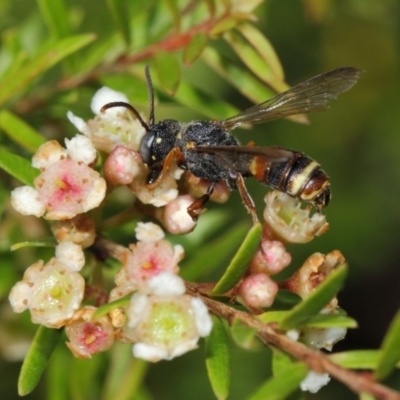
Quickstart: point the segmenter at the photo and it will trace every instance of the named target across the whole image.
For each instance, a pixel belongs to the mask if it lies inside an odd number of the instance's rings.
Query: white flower
[[[139,222],[136,227],[135,230],[137,240],[144,242],[155,242],[160,240],[164,238],[166,236],[165,235],[161,228],[157,225],[151,222],[145,223]]]
[[[85,263],[85,259],[83,251],[80,245],[79,245],[67,240],[66,240],[59,243],[56,247],[55,251],[56,257],[58,261],[65,265],[70,271],[80,271]]]
[[[308,391],[312,393],[314,393],[318,392],[320,388],[328,384],[330,380],[330,376],[326,373],[317,373],[313,371],[309,371],[309,372],[305,379],[301,382],[300,387],[302,391]]]
[[[129,101],[127,97],[124,93],[116,91],[108,87],[104,86],[97,91],[93,97],[91,103],[91,109],[95,115],[100,115],[100,111],[103,106],[109,103],[116,102],[123,102],[128,103]],[[111,117],[116,117],[117,114],[126,112],[126,108],[122,107],[115,107],[108,109],[104,114]]]
[[[130,304],[127,310],[128,322],[128,327],[131,328],[130,335],[135,342],[133,349],[134,356],[154,363],[162,359],[169,360],[197,347],[198,338],[209,335],[212,327],[212,320],[204,303],[199,299],[184,294],[185,287],[182,279],[174,274],[163,272],[149,281],[150,294],[146,294],[137,292],[132,296]]]
[[[135,151],[138,151],[140,142],[145,133],[145,129],[137,119],[124,107],[114,107],[107,109],[104,113],[100,112],[101,108],[105,105],[112,102],[123,102],[128,103],[128,98],[123,93],[115,91],[107,87],[103,87],[96,92],[92,100],[91,107],[96,117],[86,122],[81,118],[68,111],[67,116],[70,121],[77,129],[80,132],[92,140],[96,149],[110,153],[117,145],[123,145]]]
[[[268,225],[279,238],[286,242],[293,243],[304,243],[308,242],[314,238],[314,236],[319,236],[326,232],[329,226],[324,215],[317,212],[310,216],[311,207],[301,208],[301,202],[285,193],[274,190],[268,193],[264,199],[266,206],[264,210],[264,219]]]

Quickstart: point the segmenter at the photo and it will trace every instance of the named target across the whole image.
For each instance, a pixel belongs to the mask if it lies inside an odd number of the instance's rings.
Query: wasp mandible
[[[230,131],[246,123],[261,123],[298,114],[322,111],[328,108],[330,101],[351,88],[356,82],[362,71],[353,67],[343,67],[315,76],[268,100],[223,121],[193,121],[187,123],[169,119],[155,123],[154,108],[154,91],[148,66],[145,73],[149,96],[150,115],[148,124],[143,120],[137,110],[126,102],[111,102],[102,107],[102,111],[119,106],[125,107],[134,114],[146,131],[140,145],[139,151],[143,161],[149,169],[147,180],[148,185],[155,185],[167,171],[174,160],[179,168],[188,171],[198,178],[206,179],[209,183],[206,193],[191,204],[188,208],[189,215],[195,220],[210,197],[218,181],[224,181],[230,189],[238,189],[245,205],[254,222],[258,221],[254,203],[244,184],[244,178],[253,177],[263,184],[286,193],[303,201],[310,202],[319,210],[328,205],[331,195],[329,179],[318,163],[301,152],[276,146],[270,147],[257,147],[253,145],[242,146]]]

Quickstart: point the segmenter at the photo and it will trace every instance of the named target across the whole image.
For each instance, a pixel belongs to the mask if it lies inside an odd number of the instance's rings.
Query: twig
[[[253,328],[257,331],[257,335],[265,345],[273,345],[299,360],[305,363],[314,371],[319,373],[325,372],[339,381],[345,384],[348,388],[357,393],[367,392],[382,400],[400,400],[400,393],[393,390],[379,383],[373,381],[364,374],[358,373],[341,367],[331,361],[326,355],[299,342],[295,342],[286,335],[278,331],[274,324],[265,324],[252,315],[242,311],[238,310],[212,299],[199,294],[196,284],[190,283],[185,283],[189,293],[195,296],[200,296],[210,311],[231,323],[235,319],[239,320],[249,327]]]

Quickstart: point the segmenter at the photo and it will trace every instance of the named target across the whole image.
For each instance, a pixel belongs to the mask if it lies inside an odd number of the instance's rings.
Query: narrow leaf
[[[181,21],[181,12],[178,6],[179,3],[175,0],[164,0],[164,4],[165,4],[171,16],[173,23],[173,25],[176,31],[180,31]]]
[[[73,36],[60,40],[45,48],[42,52],[26,62],[26,63],[13,73],[12,76],[8,76],[7,80],[2,79],[0,82],[0,86],[2,89],[0,93],[0,105],[8,100],[19,92],[27,87],[34,79],[69,55],[77,51],[91,42],[95,39],[95,35],[91,34]]]
[[[246,271],[249,263],[254,255],[255,252],[260,243],[262,228],[260,222],[251,228],[239,249],[233,258],[226,271],[213,289],[212,293],[216,295],[222,294],[228,291],[238,283]]]
[[[60,338],[63,329],[50,329],[43,326],[40,326],[37,331],[35,337],[27,354],[24,360],[21,370],[18,383],[18,392],[21,397],[33,391],[40,379],[46,367],[52,353]]]
[[[234,248],[240,245],[244,236],[248,230],[248,224],[239,224],[234,226],[225,234],[216,240],[213,241],[209,244],[201,244],[198,250],[194,250],[182,269],[182,275],[185,279],[193,281],[207,275],[211,272],[218,268],[227,257],[225,251],[219,251],[222,249],[227,249]]]
[[[57,245],[55,241],[51,242],[39,241],[30,241],[28,242],[21,242],[13,244],[10,249],[11,251],[15,251],[23,248],[32,247],[36,248],[43,247],[49,247],[53,248]]]
[[[238,21],[236,18],[232,17],[226,17],[219,22],[211,29],[210,34],[210,35],[215,36],[217,36],[223,33],[232,29],[237,25],[238,25]]]
[[[339,365],[344,368],[353,369],[359,369],[372,370],[376,369],[381,352],[380,350],[355,350],[349,351],[336,353],[328,356],[333,362]]]
[[[396,315],[392,321],[388,330],[383,340],[380,357],[379,358],[377,368],[374,375],[377,380],[381,380],[387,377],[393,370],[400,359],[400,311],[398,311]]]
[[[241,68],[231,62],[209,46],[207,46],[203,51],[201,56],[203,60],[221,76],[246,97],[253,102],[257,104],[265,101],[273,97],[276,93],[268,87],[264,85],[245,68]],[[291,120],[302,123],[307,123],[308,119],[303,115],[297,115],[287,118]]]
[[[69,35],[72,31],[69,25],[69,20],[66,6],[64,0],[38,0],[38,5],[44,20],[47,25],[49,30],[54,38],[60,39],[65,37]]]
[[[14,114],[7,110],[2,110],[4,111],[0,111],[0,128],[4,130],[13,141],[17,143],[22,147],[32,153],[36,152],[39,146],[45,142],[45,138],[32,128],[26,123]]]
[[[173,54],[162,51],[156,53],[155,60],[155,67],[160,84],[165,91],[170,95],[173,95],[176,91],[179,85],[180,79],[180,66],[178,61],[175,55]]]
[[[280,322],[287,314],[289,312],[285,311],[270,311],[266,312],[257,316],[257,320],[258,319],[264,323]]]
[[[182,80],[175,95],[174,99],[180,103],[202,114],[211,119],[223,120],[236,114],[240,111],[231,105],[221,100],[217,99],[197,90]]]
[[[297,390],[302,380],[306,377],[308,370],[304,364],[300,363],[293,363],[293,364],[281,371],[273,377],[267,380],[253,395],[248,398],[250,400],[280,400],[284,399],[293,392]]]
[[[287,90],[289,87],[283,80],[275,75],[274,74],[271,68],[268,64],[260,55],[249,42],[240,35],[234,31],[229,31],[224,36],[224,38],[230,45],[239,57],[248,68],[263,81],[273,88],[275,92],[281,92]]]
[[[279,327],[284,330],[295,328],[308,322],[313,317],[317,315],[321,309],[323,309],[336,294],[341,287],[347,275],[347,266],[343,264],[334,271],[316,288],[312,294],[297,305],[293,309],[287,313],[286,317],[280,323]]]
[[[209,378],[212,388],[217,399],[226,399],[229,393],[230,375],[230,356],[228,342],[228,337],[223,323],[219,318],[213,317],[213,328],[210,336],[206,338],[206,365]]]
[[[131,352],[127,350],[126,345],[119,343],[115,343],[110,352],[110,360],[108,363],[108,370],[102,392],[103,393],[102,400],[125,400],[132,399],[133,392],[135,400],[139,400],[143,398],[138,394],[143,386],[143,381],[146,376],[147,369],[149,368],[150,364],[140,359],[133,358]]]
[[[208,37],[206,34],[199,32],[194,35],[191,39],[189,45],[184,49],[183,56],[183,60],[186,67],[190,66],[193,62],[197,60],[206,46],[208,42]]]
[[[20,181],[24,184],[29,185],[33,185],[34,180],[40,173],[37,169],[33,168],[28,160],[11,152],[5,148],[0,146],[0,168],[4,169],[8,173]]]
[[[246,325],[239,319],[234,319],[230,330],[232,338],[237,345],[245,349],[253,349],[257,344],[256,338],[257,330]]]
[[[257,51],[261,57],[265,60],[272,72],[272,74],[282,81],[284,80],[284,74],[282,66],[276,53],[273,47],[269,41],[260,30],[257,29],[254,24],[246,23],[241,23],[237,28],[240,33],[248,40]]]
[[[124,307],[128,305],[130,301],[131,295],[128,295],[111,302],[110,302],[99,307],[95,312],[92,317],[95,320],[100,318],[105,315],[106,315],[114,309]]]
[[[107,4],[113,17],[120,32],[127,46],[131,45],[130,44],[130,14],[128,8],[129,3],[125,0],[107,0]]]
[[[357,328],[358,324],[354,319],[344,315],[318,314],[310,319],[305,325],[305,326],[309,327],[322,329],[331,328]]]

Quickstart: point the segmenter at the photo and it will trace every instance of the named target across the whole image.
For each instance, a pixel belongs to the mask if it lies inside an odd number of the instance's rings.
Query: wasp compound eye
[[[148,132],[150,133],[146,133],[142,139],[140,146],[140,150],[139,151],[141,156],[144,163],[148,165],[151,165],[152,161],[151,157],[152,153],[152,147],[155,137],[155,133],[153,132]]]

